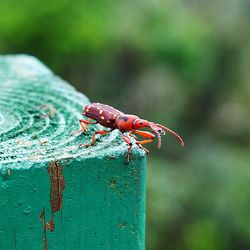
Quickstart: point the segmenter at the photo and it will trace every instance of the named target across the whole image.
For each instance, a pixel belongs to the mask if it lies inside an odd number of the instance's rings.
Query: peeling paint
[[[63,173],[62,166],[58,161],[54,161],[50,163],[48,170],[50,177],[51,186],[50,199],[52,214],[57,211],[59,211],[62,207],[63,196],[62,196],[64,188],[65,188],[65,183]]]
[[[11,172],[10,169],[7,169],[6,171],[8,176],[10,176]]]
[[[41,118],[45,118],[50,117],[52,118],[56,116],[57,112],[57,110],[54,106],[46,104],[42,105],[41,104],[38,108],[42,110],[45,110],[45,114],[41,115]]]
[[[128,223],[126,222],[121,222],[123,223],[119,223],[118,226],[119,228],[123,230],[124,229],[127,227]]]
[[[113,187],[117,186],[117,183],[115,179],[113,178],[112,178],[109,183],[110,186]]]
[[[50,177],[50,183],[51,187],[50,192],[51,217],[49,222],[46,222],[45,217],[45,209],[42,210],[40,214],[40,218],[42,222],[43,228],[43,236],[44,250],[47,250],[47,248],[46,231],[48,230],[51,232],[53,232],[55,228],[54,217],[54,213],[61,210],[62,209],[63,195],[63,191],[65,187],[65,183],[63,174],[63,170],[62,165],[58,162],[60,161],[52,161],[49,166],[48,168],[48,172]]]

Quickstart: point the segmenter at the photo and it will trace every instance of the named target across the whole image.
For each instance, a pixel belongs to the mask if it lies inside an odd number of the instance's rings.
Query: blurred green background
[[[200,250],[250,249],[250,119],[250,0],[220,0],[216,1],[202,0],[160,0],[92,1],[48,0],[28,1],[7,0],[0,2],[0,54],[26,53],[32,54],[44,62],[56,73],[71,83],[92,100],[109,104],[128,113],[133,113],[146,119],[163,124],[177,131],[184,139],[186,145],[183,149],[172,136],[168,135],[163,138],[162,149],[158,152],[156,142],[149,146],[152,154],[148,157],[147,180],[147,249]]]

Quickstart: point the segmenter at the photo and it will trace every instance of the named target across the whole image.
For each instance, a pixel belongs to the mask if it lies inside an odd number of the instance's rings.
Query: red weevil
[[[92,104],[85,106],[82,113],[84,116],[88,117],[88,120],[84,119],[79,120],[83,132],[85,132],[89,124],[94,124],[98,123],[105,127],[110,128],[110,130],[101,130],[95,131],[92,136],[92,140],[90,144],[82,144],[80,145],[86,147],[94,145],[95,141],[95,137],[97,134],[104,135],[116,129],[120,131],[123,138],[127,144],[128,148],[127,158],[129,161],[130,155],[130,151],[132,147],[132,142],[130,136],[132,136],[136,139],[136,143],[138,146],[146,151],[147,154],[150,151],[141,145],[149,143],[155,139],[155,134],[158,138],[158,147],[160,150],[161,144],[161,135],[165,135],[165,131],[170,133],[175,136],[182,146],[184,146],[184,143],[182,139],[178,134],[166,127],[162,125],[142,119],[134,115],[126,114],[108,105],[103,104],[99,103],[92,103]],[[137,137],[132,134],[135,133],[145,138],[145,139],[141,141],[137,141]],[[151,128],[153,134],[147,131],[138,130],[142,128]],[[130,132],[129,135],[125,135],[124,132]],[[90,119],[96,120],[91,122]]]

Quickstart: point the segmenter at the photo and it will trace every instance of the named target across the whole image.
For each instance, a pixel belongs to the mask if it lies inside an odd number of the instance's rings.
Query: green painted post
[[[25,55],[0,57],[0,250],[59,249],[122,249],[145,249],[145,154],[134,146],[131,164],[125,164],[124,156],[126,151],[126,146],[118,132],[115,131],[98,139],[95,147],[79,148],[79,144],[90,142],[91,134],[99,125],[90,126],[88,132],[79,136],[70,133],[79,129],[78,119],[81,115],[82,108],[89,100],[55,75],[36,59]]]

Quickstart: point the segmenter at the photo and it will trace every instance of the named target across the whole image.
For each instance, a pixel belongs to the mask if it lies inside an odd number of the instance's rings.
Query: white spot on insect
[[[99,114],[102,114],[103,112],[103,110],[101,110],[100,109]]]
[[[100,110],[100,107],[97,107],[98,110]]]
[[[104,116],[101,116],[101,119],[104,120],[105,119]]]
[[[108,120],[107,119],[107,123],[110,123],[112,121]]]

